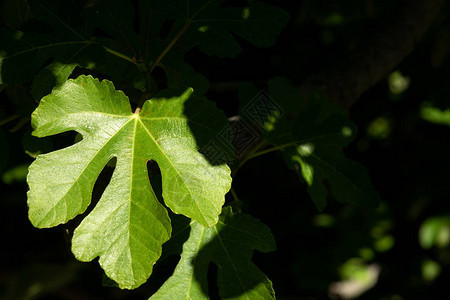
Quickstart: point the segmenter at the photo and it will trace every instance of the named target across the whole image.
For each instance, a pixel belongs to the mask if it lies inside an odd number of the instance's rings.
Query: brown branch
[[[306,95],[315,92],[324,93],[330,100],[337,103],[347,109],[351,107],[365,91],[387,76],[407,55],[411,53],[433,22],[447,0],[408,0],[405,4],[401,12],[396,16],[397,18],[389,28],[377,34],[359,45],[358,49],[330,68],[314,75],[309,78],[302,84],[301,89]]]

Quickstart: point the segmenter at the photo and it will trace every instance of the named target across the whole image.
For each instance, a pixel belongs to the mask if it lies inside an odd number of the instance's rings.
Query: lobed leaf
[[[171,231],[170,220],[166,210],[156,197],[148,177],[147,162],[154,159],[158,164],[162,175],[162,194],[165,204],[175,213],[185,215],[205,226],[210,227],[216,225],[224,200],[224,196],[231,184],[230,171],[226,165],[212,165],[198,150],[195,134],[208,136],[213,131],[208,124],[208,118],[193,117],[189,120],[184,113],[195,110],[198,115],[207,114],[217,119],[224,118],[206,99],[194,97],[190,88],[179,97],[154,99],[146,101],[140,113],[132,113],[128,98],[120,91],[116,91],[112,83],[106,80],[100,82],[90,76],[81,76],[74,80],[69,80],[42,99],[39,106],[32,114],[32,124],[35,136],[42,137],[73,130],[82,135],[83,139],[75,145],[37,157],[30,167],[27,179],[30,189],[28,193],[29,217],[34,226],[41,228],[54,226],[66,222],[86,210],[90,202],[94,184],[100,172],[113,157],[117,158],[116,166],[110,182],[96,206],[74,232],[72,251],[79,260],[89,261],[99,256],[99,261],[108,276],[117,282],[121,288],[134,288],[143,283],[151,273],[153,264],[161,255],[161,245],[169,239]]]
[[[275,241],[268,227],[257,220],[248,215],[239,213],[234,214],[230,207],[225,207],[217,224],[211,228],[207,228],[196,222],[191,222],[190,226],[185,227],[184,231],[190,231],[188,240],[184,243],[181,258],[173,274],[149,300],[166,299],[209,299],[207,277],[209,264],[214,262],[218,267],[218,278],[219,292],[221,299],[276,299],[270,280],[252,263],[251,258],[253,251],[269,252],[275,250]]]
[[[277,103],[284,115],[280,116],[273,124],[273,129],[265,132],[265,139],[274,145],[284,149],[283,154],[289,167],[299,169],[299,176],[308,184],[308,192],[319,210],[323,210],[326,204],[329,191],[338,201],[361,206],[376,207],[380,198],[372,184],[367,170],[360,164],[346,158],[342,152],[342,148],[348,145],[356,136],[357,128],[343,113],[337,106],[327,101],[322,97],[314,96],[305,101],[298,90],[293,87],[284,78],[277,78],[270,81],[268,87],[272,101]],[[244,88],[250,90],[248,86]]]
[[[130,7],[125,5],[121,15],[117,18],[113,15],[125,1],[113,1],[114,5],[100,5],[100,10],[96,7],[92,8],[87,4],[81,7],[77,1],[58,2],[46,0],[36,0],[31,3],[31,9],[34,22],[38,24],[37,29],[24,31],[8,30],[2,31],[0,36],[4,42],[0,54],[0,83],[22,83],[32,80],[31,94],[36,102],[52,91],[53,87],[66,81],[75,67],[94,68],[117,78],[123,78],[124,74],[119,72],[117,64],[116,69],[110,70],[106,67],[111,59],[111,48],[118,48],[116,43],[111,38],[93,38],[92,34],[95,26],[105,29],[109,25],[115,38],[123,40],[125,34],[130,40],[133,36],[126,25],[126,21],[132,22]],[[128,17],[125,22],[123,16]],[[92,12],[95,8],[97,14]]]
[[[257,2],[249,6],[241,7],[222,7],[223,0],[219,0],[201,1],[197,0],[189,1],[168,1],[154,0],[152,1],[140,1],[140,7],[149,14],[156,15],[155,11],[160,11],[170,19],[176,20],[178,25],[183,26],[182,24],[186,22],[190,24],[185,34],[185,38],[192,46],[198,45],[200,50],[209,55],[216,55],[220,57],[234,57],[243,51],[241,47],[232,34],[237,35],[249,41],[259,47],[264,47],[271,46],[275,41],[277,36],[285,26],[290,17],[288,13],[279,7]]]
[[[4,42],[4,46],[0,55],[0,83],[23,83],[32,79],[35,74],[39,72],[46,62],[50,59],[64,63],[74,63],[78,57],[85,55],[91,51],[97,51],[89,41],[79,39],[78,37],[67,36],[61,36],[54,34],[42,34],[26,33],[10,30],[2,32],[1,37]],[[51,81],[51,77],[46,77]]]
[[[164,60],[164,68],[166,73],[167,79],[167,84],[169,88],[177,89],[189,87],[193,87],[198,94],[205,94],[208,90],[210,86],[208,79],[201,74],[196,71],[193,67],[183,61],[182,57],[179,53],[175,53],[167,55]]]
[[[290,156],[290,160],[299,164],[302,176],[308,184],[308,191],[319,210],[323,210],[326,204],[326,198],[328,193],[326,183],[330,185],[333,197],[340,202],[349,203],[360,206],[377,207],[379,199],[379,195],[371,183],[367,170],[360,164],[345,157],[341,149],[347,145],[354,139],[357,130],[355,125],[343,116],[334,114],[319,122],[315,121],[320,119],[322,110],[319,105],[308,109],[293,121],[292,129],[295,146],[285,152],[285,157]]]

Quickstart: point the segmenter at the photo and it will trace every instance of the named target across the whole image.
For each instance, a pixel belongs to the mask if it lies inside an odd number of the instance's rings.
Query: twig
[[[152,64],[149,70],[150,75],[151,74],[156,66],[159,64],[163,57],[167,54],[180,38],[189,27],[191,23],[191,19],[187,19],[185,23],[178,33],[177,34],[169,43],[167,46],[156,59]]]

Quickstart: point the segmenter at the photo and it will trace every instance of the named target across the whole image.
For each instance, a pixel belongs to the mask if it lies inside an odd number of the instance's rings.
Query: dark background
[[[447,294],[450,280],[450,226],[444,220],[435,230],[441,234],[441,243],[425,250],[419,241],[419,231],[425,220],[432,217],[450,215],[449,199],[450,127],[426,121],[420,115],[425,104],[445,109],[449,106],[450,36],[449,7],[445,6],[438,14],[430,28],[411,53],[394,70],[409,78],[410,85],[400,93],[391,92],[388,76],[368,89],[347,112],[359,129],[357,138],[345,151],[347,156],[365,165],[382,199],[380,207],[375,210],[341,204],[331,199],[323,212],[318,212],[295,171],[287,169],[280,153],[273,153],[250,160],[234,179],[233,185],[243,204],[243,210],[270,226],[277,242],[277,251],[267,254],[255,253],[253,260],[271,280],[279,299],[329,299],[330,283],[343,280],[347,273],[357,276],[370,265],[381,269],[375,285],[357,299],[440,299]],[[286,76],[294,85],[300,85],[312,74],[340,61],[353,48],[389,26],[409,1],[359,0],[324,1],[303,0],[299,1],[265,1],[284,8],[293,16],[273,47],[260,49],[238,38],[244,52],[234,59],[211,58],[193,48],[185,59],[210,80],[211,87],[207,95],[230,117],[238,112],[238,82],[249,81],[264,89],[266,81],[277,76]],[[157,264],[153,275],[147,283],[134,291],[122,291],[117,288],[102,286],[103,274],[97,262],[83,263],[76,261],[70,251],[70,224],[43,230],[33,228],[27,217],[25,167],[34,160],[25,153],[22,147],[24,136],[29,135],[31,128],[28,120],[18,119],[1,125],[6,133],[10,155],[0,185],[0,299],[147,299],[173,270],[177,259],[171,259]],[[12,115],[26,95],[26,84],[1,88],[0,122]],[[74,136],[67,135],[53,139],[54,148],[70,144]],[[427,277],[425,270],[431,260],[440,271],[435,276]],[[11,15],[3,14],[2,24],[4,28],[12,26]],[[215,273],[211,267],[211,281]]]

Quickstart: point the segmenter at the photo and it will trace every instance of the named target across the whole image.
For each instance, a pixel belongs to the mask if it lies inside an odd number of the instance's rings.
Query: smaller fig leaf
[[[251,259],[254,250],[265,252],[274,251],[276,247],[274,239],[268,227],[252,217],[242,213],[233,213],[230,207],[225,207],[217,224],[211,228],[207,228],[196,222],[192,222],[189,228],[184,229],[190,231],[188,240],[184,243],[181,258],[173,274],[149,300],[166,299],[209,299],[207,276],[209,263],[215,263],[218,267],[218,278],[219,294],[222,299],[275,299],[275,294],[270,281],[253,263]]]
[[[270,99],[283,113],[274,124],[270,131],[264,131],[265,139],[270,143],[284,150],[283,155],[289,167],[298,170],[300,178],[306,182],[309,194],[319,210],[323,210],[326,205],[329,193],[338,201],[360,206],[377,207],[379,200],[379,196],[372,184],[367,170],[360,164],[345,157],[342,151],[356,136],[357,128],[345,115],[340,108],[321,97],[315,95],[305,100],[299,91],[294,88],[288,81],[282,78],[276,78],[269,82]]]

